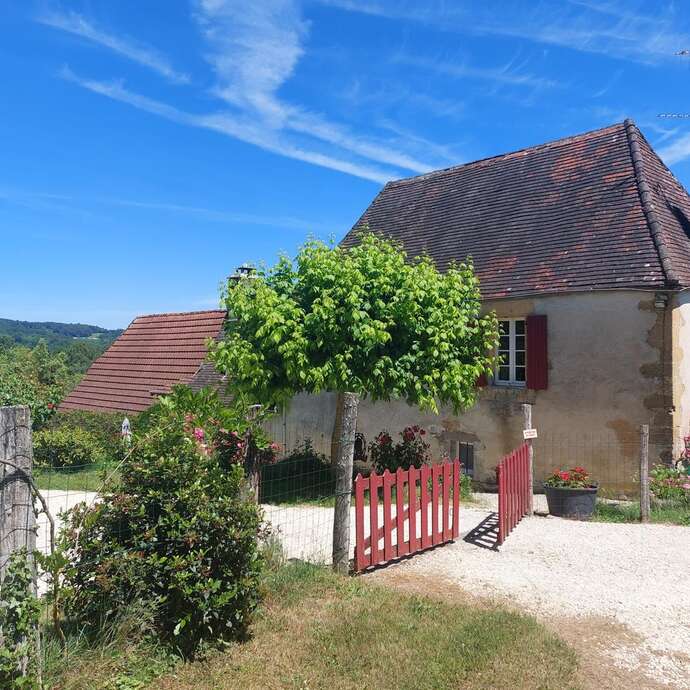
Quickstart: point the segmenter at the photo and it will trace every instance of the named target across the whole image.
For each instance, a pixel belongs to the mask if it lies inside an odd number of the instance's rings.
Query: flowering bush
[[[412,467],[418,468],[430,462],[429,445],[424,439],[427,431],[417,425],[406,427],[400,434],[402,440],[394,444],[392,438],[388,432],[382,431],[370,445],[370,456],[377,472],[382,472],[387,469],[392,472],[396,471],[399,467],[406,470]]]
[[[556,470],[543,481],[545,486],[565,488],[595,488],[596,484],[591,479],[589,474],[585,468],[579,466],[566,470]]]
[[[684,501],[690,504],[690,476],[683,469],[671,467],[663,465],[656,465],[650,472],[650,488],[656,499]]]
[[[184,654],[191,657],[204,641],[243,639],[259,599],[262,557],[258,542],[263,535],[261,510],[251,495],[242,466],[246,425],[241,411],[225,409],[214,394],[205,392],[179,391],[159,402],[143,430],[135,430],[130,451],[120,465],[120,482],[91,505],[79,504],[67,514],[62,538],[68,562],[63,575],[65,614],[87,633],[96,634],[102,626],[133,602],[153,611],[153,624],[163,640]]]

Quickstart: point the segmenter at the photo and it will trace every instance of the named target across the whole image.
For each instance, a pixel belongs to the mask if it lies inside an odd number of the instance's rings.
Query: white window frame
[[[499,324],[506,321],[509,325],[509,361],[507,366],[509,367],[509,380],[499,380],[499,368],[502,362],[497,362],[494,373],[493,382],[495,386],[514,387],[526,387],[527,371],[527,321],[526,317],[505,318],[498,317]],[[525,381],[520,381],[516,379],[516,342],[516,323],[521,321],[524,325],[523,333],[524,339],[524,349],[525,357],[524,361]]]

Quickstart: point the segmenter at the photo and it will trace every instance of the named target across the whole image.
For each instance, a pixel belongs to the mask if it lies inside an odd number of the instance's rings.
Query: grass
[[[362,578],[340,578],[326,569],[294,563],[281,569],[272,579],[269,596],[255,624],[251,641],[211,655],[205,661],[182,664],[150,685],[158,690],[260,688],[361,688],[560,688],[574,688],[577,664],[574,652],[532,618],[499,608],[452,604],[371,584]]]
[[[111,474],[112,466],[108,464],[93,464],[72,468],[55,469],[35,467],[33,475],[39,490],[55,490],[71,492],[81,491],[86,492],[96,492],[102,489],[105,476]]]
[[[182,663],[151,642],[127,642],[136,637],[145,617],[129,613],[98,647],[89,646],[77,636],[70,636],[66,661],[47,648],[46,686],[63,690],[137,690],[148,688],[159,690],[233,690],[237,688],[382,688],[407,688],[523,689],[576,688],[577,658],[567,645],[532,618],[499,607],[452,603],[371,584],[364,578],[341,578],[328,569],[294,562],[268,574],[265,585],[266,596],[254,622],[251,640],[208,652],[203,659]]]
[[[640,507],[638,502],[614,502],[598,500],[592,520],[596,521],[618,523],[640,522]],[[690,525],[690,504],[684,503],[679,503],[675,505],[653,506],[650,512],[650,522],[663,524]]]

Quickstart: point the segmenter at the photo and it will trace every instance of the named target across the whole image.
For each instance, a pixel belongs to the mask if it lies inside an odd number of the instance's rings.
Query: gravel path
[[[675,688],[690,688],[690,528],[680,526],[620,524],[569,521],[556,518],[531,517],[522,521],[498,551],[482,547],[464,540],[470,530],[492,516],[495,496],[480,498],[484,506],[463,507],[461,514],[462,539],[455,543],[412,558],[394,566],[409,575],[417,573],[457,584],[472,594],[506,599],[538,616],[551,619],[564,616],[574,618],[603,617],[623,624],[637,634],[614,644],[606,652],[616,664],[629,670],[641,671],[651,678]]]

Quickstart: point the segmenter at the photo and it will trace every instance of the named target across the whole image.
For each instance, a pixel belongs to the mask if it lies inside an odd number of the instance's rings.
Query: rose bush
[[[429,445],[425,440],[426,430],[416,425],[406,427],[400,434],[402,440],[394,444],[392,438],[388,432],[382,431],[369,446],[369,454],[376,471],[380,473],[387,469],[392,472],[400,468],[406,470],[412,467],[419,468],[424,464],[430,463]]]

